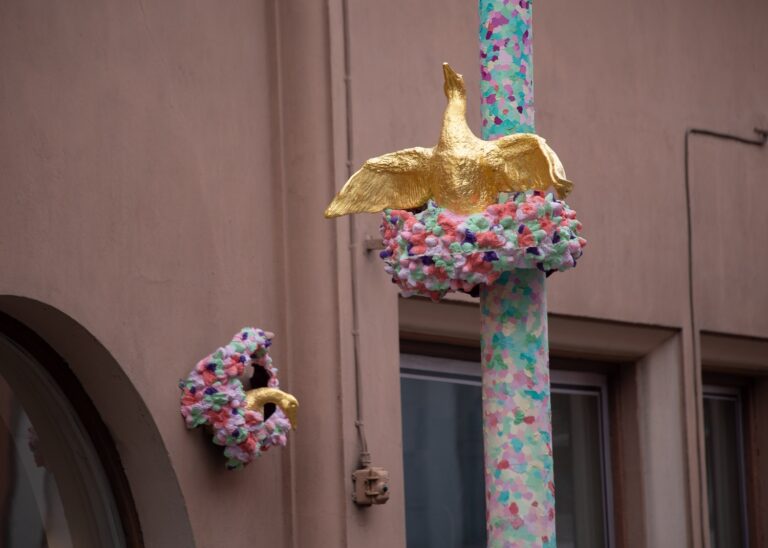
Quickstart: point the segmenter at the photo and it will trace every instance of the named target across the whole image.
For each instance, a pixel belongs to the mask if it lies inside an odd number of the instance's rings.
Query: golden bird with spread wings
[[[509,135],[493,141],[484,141],[473,134],[466,122],[466,90],[462,76],[444,62],[444,89],[448,102],[444,115],[440,140],[434,148],[411,148],[370,159],[346,183],[324,213],[327,218],[362,212],[380,212],[387,208],[400,209],[419,208],[431,198],[440,206],[462,214],[479,212],[497,201],[499,192],[554,188],[559,198],[564,198],[574,186],[567,179],[560,160],[544,139],[534,134],[522,133]]]

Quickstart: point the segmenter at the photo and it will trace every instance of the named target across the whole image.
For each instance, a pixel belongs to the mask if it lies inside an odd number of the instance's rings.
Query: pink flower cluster
[[[473,292],[480,284],[493,284],[503,272],[516,269],[537,268],[548,273],[566,270],[575,266],[587,242],[579,235],[581,225],[572,209],[552,195],[534,190],[512,194],[501,193],[497,202],[480,213],[468,215],[457,214],[430,202],[425,210],[417,213],[401,210],[385,210],[380,230],[386,247],[380,254],[386,265],[385,269],[400,288],[403,296],[420,295],[438,300],[449,291]]]
[[[279,407],[266,421],[261,413],[244,408],[245,392],[240,378],[245,372],[246,366],[262,367],[268,372],[268,387],[278,388],[277,370],[273,365],[268,349],[272,341],[262,329],[244,328],[235,335],[230,343],[201,360],[190,373],[186,380],[181,380],[181,413],[188,428],[208,427],[213,434],[213,443],[225,447],[224,451],[229,469],[240,468],[273,446],[286,446],[290,423]]]

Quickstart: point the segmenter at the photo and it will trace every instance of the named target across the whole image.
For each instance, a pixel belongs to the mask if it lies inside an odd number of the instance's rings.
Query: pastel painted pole
[[[489,547],[556,547],[554,481],[551,435],[550,387],[545,282],[545,273],[537,269],[517,269],[502,275],[495,283],[482,286],[480,293],[482,374],[487,530]],[[491,140],[514,132],[534,132],[531,2],[526,0],[480,0],[480,34],[482,121],[483,138]]]
[[[372,158],[351,176],[324,212],[328,218],[354,213],[383,211],[381,230],[385,269],[404,296],[421,295],[437,301],[450,292],[480,293],[482,328],[483,404],[488,543],[489,547],[556,547],[545,280],[547,274],[574,268],[586,245],[576,213],[563,200],[573,188],[557,155],[544,139],[533,134],[533,90],[531,52],[530,0],[480,0],[481,83],[484,140],[476,137],[466,123],[466,89],[463,77],[444,62],[444,94],[447,101],[440,138],[434,148],[415,147]]]
[[[479,0],[480,23],[479,33],[481,66],[481,83],[482,133],[484,139],[491,140],[513,133],[534,133],[534,123],[531,6],[530,0]]]

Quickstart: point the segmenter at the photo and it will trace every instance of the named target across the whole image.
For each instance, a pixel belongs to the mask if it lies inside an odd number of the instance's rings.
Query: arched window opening
[[[66,364],[38,337],[7,317],[0,317],[0,449],[0,545],[10,548],[37,547],[141,546],[141,537],[127,482],[111,439],[95,408]]]

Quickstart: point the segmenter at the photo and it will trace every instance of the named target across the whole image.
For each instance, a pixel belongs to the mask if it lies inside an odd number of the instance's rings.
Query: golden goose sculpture
[[[250,410],[260,412],[264,417],[264,406],[269,403],[277,405],[284,413],[288,419],[293,430],[297,430],[297,416],[299,404],[296,398],[292,395],[276,388],[258,388],[247,391],[245,397],[245,407]]]
[[[411,148],[370,159],[346,183],[324,213],[327,218],[362,212],[379,212],[385,209],[411,209],[421,207],[431,198],[440,206],[462,214],[481,212],[490,205],[496,203],[500,192],[554,188],[559,198],[564,198],[574,186],[566,178],[563,166],[555,153],[540,136],[524,133],[514,134],[492,141],[482,140],[473,134],[466,121],[466,91],[463,78],[444,62],[444,90],[448,103],[444,114],[441,134],[438,144],[433,148]]]

